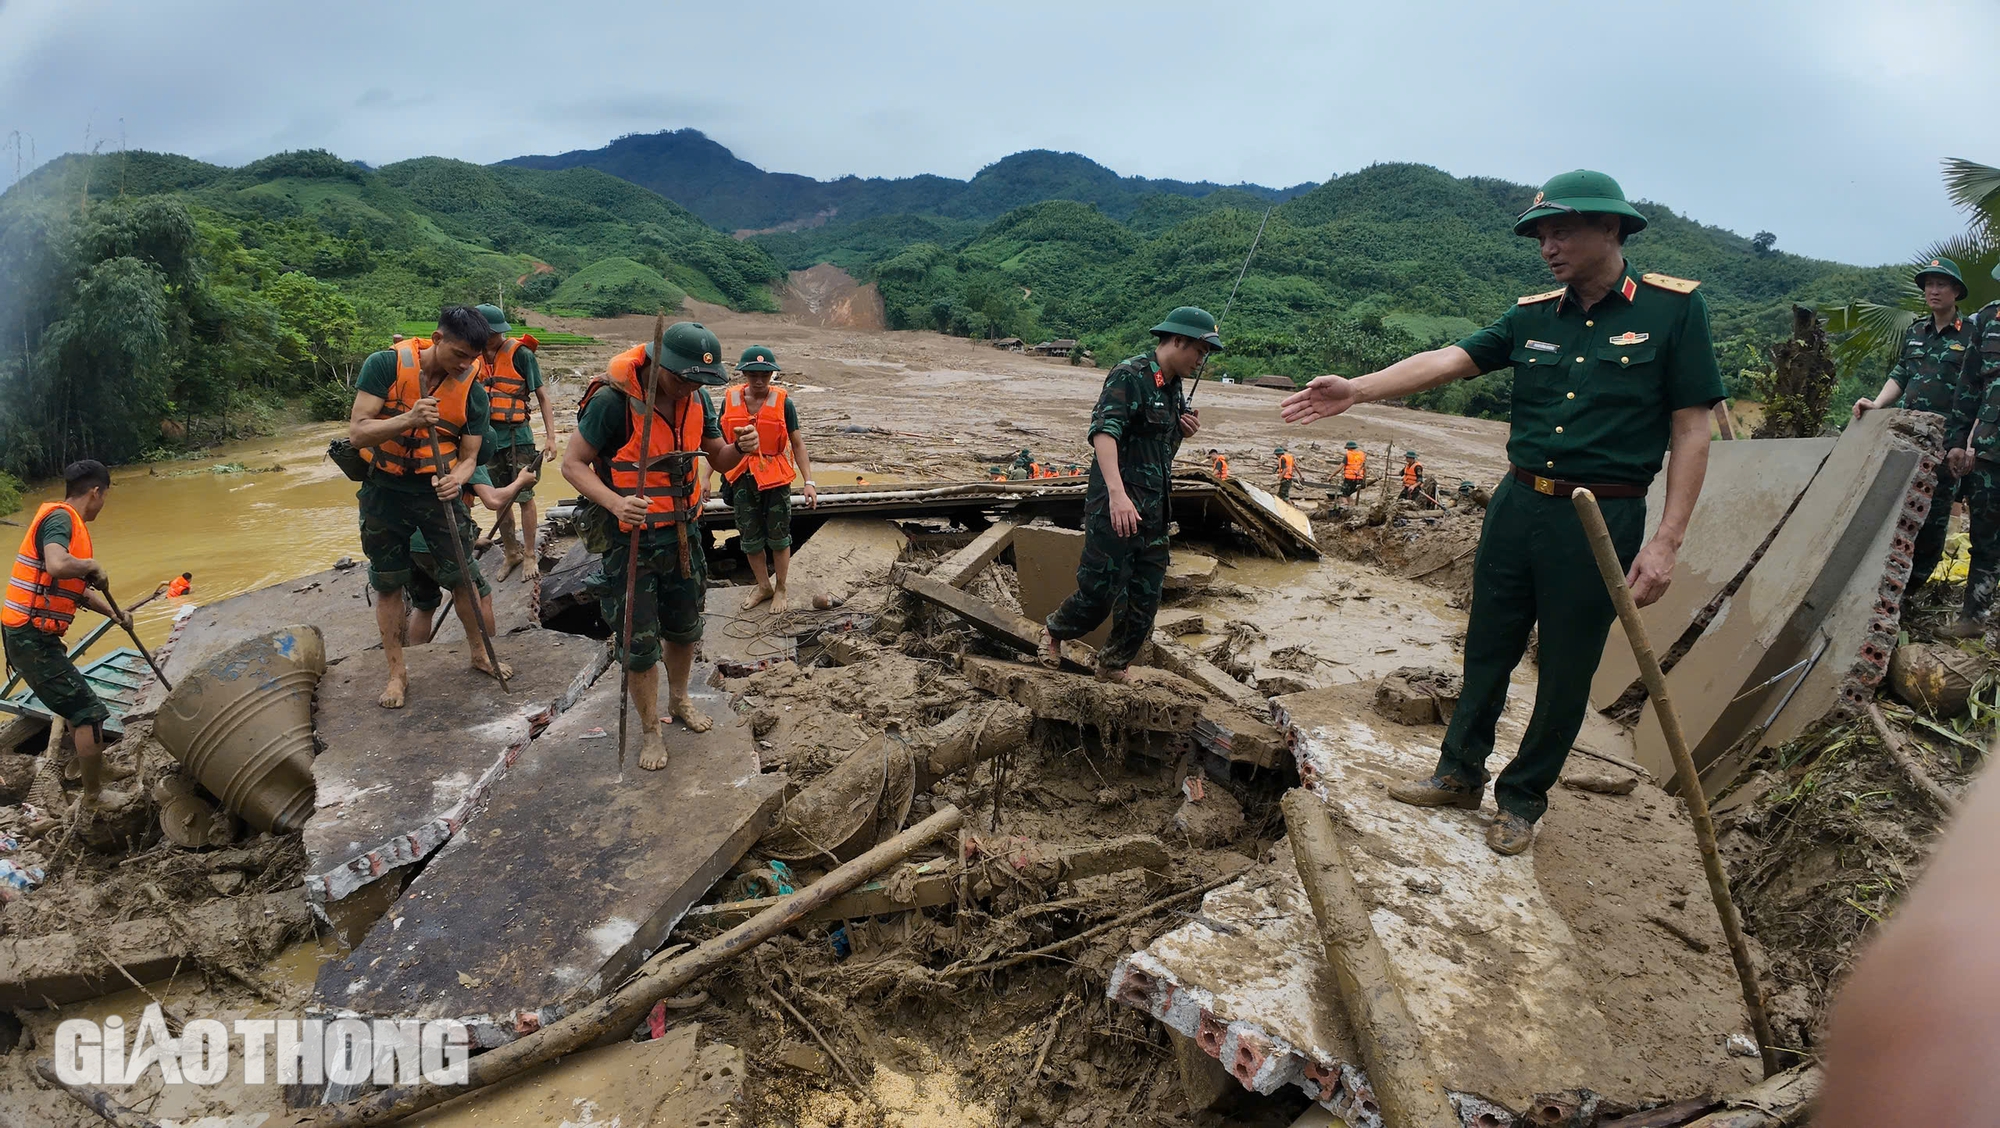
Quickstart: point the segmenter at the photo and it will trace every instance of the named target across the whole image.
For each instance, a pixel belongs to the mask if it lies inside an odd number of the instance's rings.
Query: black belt
[[[1512,467],[1512,477],[1539,493],[1555,496],[1569,496],[1577,489],[1587,489],[1599,499],[1643,498],[1647,493],[1649,487],[1623,483],[1592,483],[1576,482],[1539,476],[1519,467]]]

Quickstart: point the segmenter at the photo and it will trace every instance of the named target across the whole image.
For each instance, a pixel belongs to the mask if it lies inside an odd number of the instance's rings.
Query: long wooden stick
[[[453,501],[439,498],[445,523],[449,531],[459,583],[454,589],[454,600],[460,587],[468,592],[474,620],[494,677],[500,682],[504,694],[511,690],[484,620],[483,609],[479,604],[464,542],[456,519],[457,515]],[[429,431],[434,473],[441,479],[449,473],[444,464],[437,429],[433,426]],[[437,626],[434,618],[431,634],[435,637]]]
[[[1427,1067],[1422,1038],[1398,990],[1385,953],[1369,921],[1369,911],[1357,888],[1323,802],[1309,791],[1294,788],[1283,797],[1282,808],[1296,866],[1312,906],[1328,963],[1338,983],[1340,1004],[1345,1008],[1386,1128],[1457,1128],[1460,1121],[1443,1086]]]
[[[1935,780],[1914,758],[1898,735],[1891,729],[1877,704],[1871,699],[1864,709],[1891,757],[1911,781],[1917,785],[1946,816],[1954,815],[1958,805],[1956,799]]]
[[[1624,627],[1679,777],[1682,797],[1690,813],[1714,906],[1719,916],[1758,1043],[1766,1078],[1780,1072],[1772,1031],[1720,855],[1708,804],[1658,661],[1594,495],[1580,487],[1571,494],[1603,580]]]
[[[162,1128],[158,1122],[123,1105],[103,1090],[90,1085],[66,1083],[59,1078],[49,1060],[35,1062],[35,1072],[46,1081],[60,1088],[107,1123],[123,1128]]]
[[[445,1085],[428,1082],[385,1089],[357,1102],[325,1108],[319,1115],[301,1122],[323,1128],[360,1128],[391,1123],[461,1094],[499,1082],[542,1063],[583,1048],[607,1034],[621,1035],[639,1022],[655,1002],[679,993],[689,984],[798,923],[816,909],[899,862],[926,843],[956,830],[964,820],[961,811],[947,804],[929,818],[828,873],[818,881],[788,896],[784,902],[685,953],[657,956],[618,989],[566,1017],[516,1041],[469,1060],[466,1084]]]
[[[135,646],[145,659],[161,683],[170,693],[174,687],[162,670],[158,662],[139,638],[134,627],[129,627],[120,621],[120,626],[124,629]],[[124,617],[107,587],[101,592],[114,614],[114,619],[120,619]]]
[[[618,763],[621,774],[626,761],[628,732],[630,664],[640,539],[645,526],[643,518],[633,526],[629,536],[623,609],[618,750]],[[657,389],[657,378],[664,347],[665,314],[657,313],[651,361],[647,364],[643,390],[645,402],[642,406],[639,466],[635,496],[643,501],[646,496],[647,476],[650,469],[650,431],[655,412],[654,399]],[[642,718],[642,724],[657,725],[658,717]]]

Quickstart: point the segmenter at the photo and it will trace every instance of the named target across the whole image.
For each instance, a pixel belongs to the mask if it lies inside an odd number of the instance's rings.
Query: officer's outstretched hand
[[[1109,499],[1111,520],[1114,533],[1121,537],[1133,536],[1137,533],[1139,526],[1139,515],[1128,494],[1121,490],[1111,495]]]
[[[1332,374],[1316,377],[1304,388],[1287,397],[1281,404],[1281,416],[1288,423],[1307,424],[1343,413],[1359,401],[1353,381]]]
[[[1645,545],[1635,559],[1627,574],[1626,581],[1637,606],[1642,608],[1650,605],[1663,596],[1668,589],[1677,557],[1677,551],[1665,541],[1655,538]]]

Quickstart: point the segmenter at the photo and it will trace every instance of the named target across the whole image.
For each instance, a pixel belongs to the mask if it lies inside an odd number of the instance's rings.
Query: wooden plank
[[[957,883],[951,870],[951,859],[936,859],[909,867],[918,875],[908,899],[898,900],[890,895],[887,880],[872,881],[803,918],[809,922],[851,919],[954,903],[957,898]],[[1060,880],[1074,880],[1135,869],[1163,872],[1171,861],[1163,843],[1151,835],[1131,835],[1099,844],[1066,848],[1055,852],[1062,868]],[[688,912],[685,925],[714,924],[725,928],[779,903],[783,897],[767,897],[699,906]]]
[[[931,577],[954,588],[963,588],[1011,544],[1017,527],[1012,521],[1001,521],[990,526],[969,544],[932,571]]]
[[[956,613],[989,637],[1027,653],[1037,651],[1042,626],[1029,618],[1001,609],[929,577],[911,574],[903,576],[902,585],[905,590]],[[1063,644],[1062,650],[1064,661],[1087,671],[1094,667],[1094,651],[1072,640]]]

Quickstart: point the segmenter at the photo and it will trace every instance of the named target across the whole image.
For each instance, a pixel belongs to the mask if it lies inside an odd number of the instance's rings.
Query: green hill
[[[844,224],[886,215],[915,214],[988,221],[1020,206],[1062,198],[1092,204],[1119,219],[1132,214],[1146,198],[1160,194],[1201,198],[1224,188],[1212,183],[1122,176],[1080,155],[1036,149],[1013,154],[984,168],[968,182],[929,174],[900,179],[848,177],[829,181],[759,169],[695,129],[624,136],[601,148],[546,156],[523,156],[500,162],[502,166],[548,170],[594,168],[673,199],[722,230],[762,230],[835,218]],[[1307,183],[1287,190],[1242,184],[1228,190],[1272,203],[1311,188]]]
[[[1267,205],[1255,195],[1221,190],[1199,198],[1159,193],[1144,198],[1122,218],[1093,205],[1056,199],[1017,209],[976,230],[927,216],[892,216],[755,239],[790,269],[830,260],[878,284],[892,328],[928,328],[974,336],[1077,337],[1102,357],[1122,356],[1145,345],[1145,328],[1175,304],[1199,304],[1219,314]],[[1339,177],[1276,207],[1224,330],[1232,345],[1218,365],[1239,376],[1355,369],[1450,339],[1499,315],[1517,296],[1551,287],[1534,243],[1511,234],[1513,219],[1534,195],[1533,187],[1485,178],[1457,178],[1425,165],[1383,164]],[[1862,268],[1778,252],[1759,253],[1745,237],[1684,218],[1665,205],[1641,201],[1651,226],[1631,239],[1628,252],[1634,267],[1702,280],[1727,372],[1757,362],[1757,348],[1786,332],[1789,304],[1895,295],[1904,283],[1901,267]],[[1466,392],[1434,399],[1435,405],[1464,411]]]

